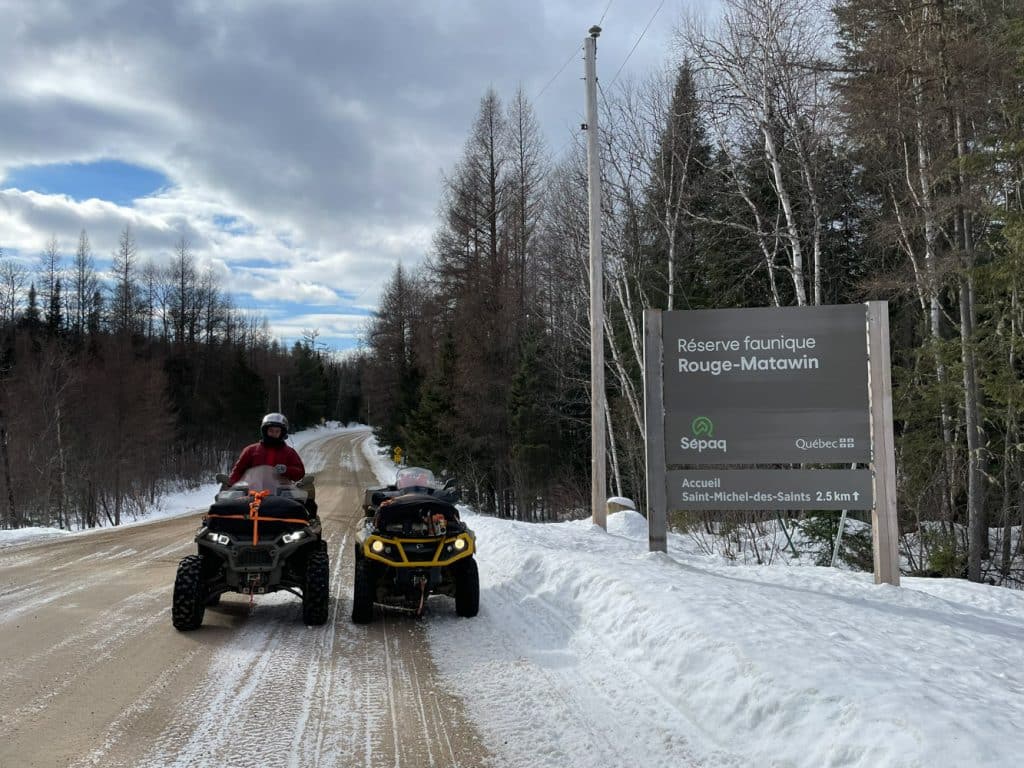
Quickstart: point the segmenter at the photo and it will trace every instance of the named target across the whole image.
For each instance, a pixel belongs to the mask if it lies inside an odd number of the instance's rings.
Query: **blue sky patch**
[[[232,270],[251,270],[255,272],[272,272],[280,265],[280,259],[275,257],[265,256],[253,256],[253,257],[234,259],[229,263]]]
[[[122,206],[130,206],[135,199],[151,195],[171,185],[170,181],[165,175],[151,169],[115,160],[103,160],[90,163],[71,163],[23,166],[11,170],[3,180],[3,186],[46,194],[64,194],[77,201],[82,201],[93,198],[109,201]]]
[[[224,215],[216,214],[213,218],[214,225],[223,231],[232,234],[239,235],[252,234],[255,230],[253,226],[239,217],[231,215]]]

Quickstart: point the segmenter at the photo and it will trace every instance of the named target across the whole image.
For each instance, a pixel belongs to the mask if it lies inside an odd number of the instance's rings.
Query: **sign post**
[[[872,463],[874,474],[876,503],[872,513],[872,532],[875,582],[900,586],[894,438],[892,423],[892,402],[888,310],[887,301],[868,302],[869,371],[871,393]]]

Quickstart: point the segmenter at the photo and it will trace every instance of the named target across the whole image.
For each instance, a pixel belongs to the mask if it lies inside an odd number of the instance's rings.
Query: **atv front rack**
[[[260,521],[301,525],[305,526],[309,525],[309,520],[305,519],[266,515],[261,516],[260,509],[263,501],[270,493],[265,490],[249,492],[250,501],[248,507],[248,514],[236,514],[208,513],[203,520],[219,519],[224,520],[246,520],[252,522],[252,546],[259,544],[259,525]]]

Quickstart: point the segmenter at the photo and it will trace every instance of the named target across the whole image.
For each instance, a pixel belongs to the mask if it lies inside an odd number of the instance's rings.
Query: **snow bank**
[[[11,530],[0,530],[0,548],[24,543],[35,540],[70,535],[69,531],[56,528],[38,527],[29,527]]]
[[[958,581],[906,579],[902,588],[874,585],[871,575],[816,567],[776,568],[729,565],[716,558],[676,554],[646,552],[646,519],[633,511],[610,514],[607,535],[588,520],[535,526],[475,515],[482,589],[480,617],[467,622],[440,612],[427,624],[436,663],[508,764],[546,766],[646,765],[825,766],[1005,766],[1017,764],[1024,741],[1019,725],[1024,719],[1024,593]]]
[[[362,450],[367,461],[382,485],[389,485],[395,483],[397,467],[387,456],[390,452],[390,447],[380,447],[375,435],[371,433],[368,438],[362,442]]]

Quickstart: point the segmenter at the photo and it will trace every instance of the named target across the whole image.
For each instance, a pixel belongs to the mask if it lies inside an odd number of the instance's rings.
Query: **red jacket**
[[[304,476],[305,472],[303,463],[297,452],[289,446],[283,443],[279,446],[269,446],[259,442],[250,445],[245,448],[230,473],[228,485],[233,485],[238,482],[246,470],[254,466],[283,464],[287,467],[285,475],[293,481],[298,481]]]

